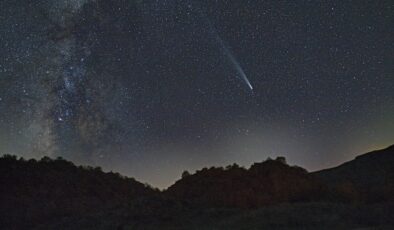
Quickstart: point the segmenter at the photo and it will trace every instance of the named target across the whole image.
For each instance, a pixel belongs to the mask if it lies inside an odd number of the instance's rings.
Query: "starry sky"
[[[327,1],[155,0],[0,0],[0,154],[10,153],[27,158],[55,157],[60,156],[76,163],[100,166],[106,171],[113,170],[163,189],[179,178],[183,170],[194,171],[206,166],[224,166],[235,162],[246,167],[269,157],[285,156],[290,164],[297,164],[311,171],[333,166],[370,150],[382,148],[394,143],[394,92],[393,1],[369,1]]]

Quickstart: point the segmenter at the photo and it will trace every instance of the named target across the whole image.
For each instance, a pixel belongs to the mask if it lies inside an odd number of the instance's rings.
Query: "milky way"
[[[192,171],[206,166],[236,163],[247,166],[254,162],[281,155],[288,157],[288,162],[314,170],[328,167],[353,158],[357,154],[392,144],[394,140],[394,106],[392,1],[233,1],[129,0],[2,0],[0,7],[0,153],[10,153],[25,157],[61,156],[76,163],[102,166],[106,170],[114,170],[160,187],[167,186],[177,179],[185,169]]]

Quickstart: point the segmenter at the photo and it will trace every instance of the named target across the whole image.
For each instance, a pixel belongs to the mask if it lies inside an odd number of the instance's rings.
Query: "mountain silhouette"
[[[344,163],[339,166],[311,173],[323,183],[331,188],[347,192],[355,199],[359,199],[370,202],[382,202],[390,200],[394,202],[394,144],[388,148],[371,152],[357,156],[354,160]]]
[[[205,168],[192,175],[187,175],[168,188],[166,194],[180,200],[197,205],[219,207],[257,207],[286,202],[306,202],[318,199],[317,194],[321,194],[323,188],[318,181],[303,168],[296,166],[289,166],[283,157],[279,157],[275,160],[269,159],[263,162],[254,164],[248,169],[242,168],[235,164],[224,168]]]
[[[28,229],[32,226],[62,217],[73,216],[87,216],[105,210],[110,210],[128,206],[133,202],[153,196],[159,192],[131,178],[127,178],[115,173],[105,173],[99,168],[76,166],[70,162],[59,158],[55,160],[45,157],[39,161],[33,160],[26,161],[22,159],[17,160],[15,156],[5,155],[0,160],[0,226],[9,226],[9,229]],[[10,228],[17,223],[18,228]]]
[[[163,192],[137,181],[112,172],[106,173],[97,167],[79,166],[60,158],[54,160],[47,157],[38,160],[25,160],[8,154],[0,158],[0,229],[289,229],[320,229],[325,226],[329,229],[345,229],[367,227],[383,227],[390,230],[394,223],[394,192],[394,146],[364,154],[337,167],[309,173],[301,167],[288,165],[283,157],[256,163],[247,169],[234,164],[224,168],[220,167],[203,168],[192,174],[185,171],[180,179]]]

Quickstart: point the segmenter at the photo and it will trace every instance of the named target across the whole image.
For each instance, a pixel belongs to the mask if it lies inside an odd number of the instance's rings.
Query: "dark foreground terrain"
[[[115,173],[103,173],[100,168],[76,166],[72,163],[59,158],[55,160],[44,158],[39,161],[18,159],[14,156],[6,155],[0,158],[0,229],[394,229],[394,145],[389,148],[365,154],[335,168],[309,173],[302,168],[288,165],[284,158],[271,159],[252,165],[248,170],[235,164],[224,168],[205,168],[193,174],[187,172],[183,173],[182,178],[164,192],[154,189],[131,178],[127,178]]]

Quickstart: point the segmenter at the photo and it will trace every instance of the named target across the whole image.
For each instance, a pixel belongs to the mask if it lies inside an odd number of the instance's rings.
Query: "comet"
[[[201,8],[202,7],[197,7],[197,12],[198,10],[199,15],[206,23],[210,29],[211,33],[216,39],[217,42],[228,59],[234,67],[242,81],[244,81],[248,88],[253,92],[253,87],[242,67],[233,54],[229,48],[222,39],[217,32],[217,31],[207,16]],[[190,9],[192,5],[190,2],[189,7]]]
[[[223,49],[226,55],[233,65],[242,79],[249,88],[252,92],[253,91],[253,87],[250,82],[241,66],[229,49],[224,43],[225,42],[221,41],[222,46]],[[220,37],[218,38],[221,40]]]

